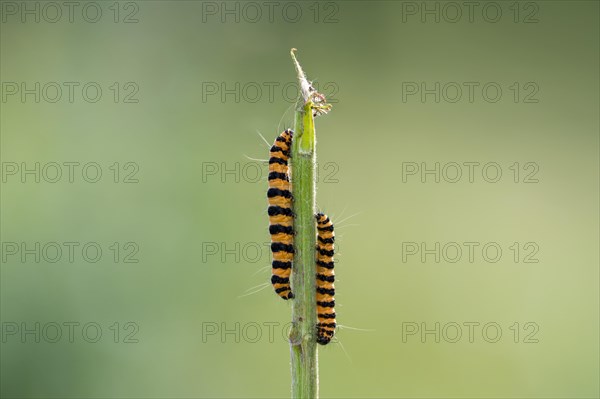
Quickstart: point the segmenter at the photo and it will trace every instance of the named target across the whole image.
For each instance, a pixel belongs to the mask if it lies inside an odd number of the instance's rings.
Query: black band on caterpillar
[[[271,245],[271,250],[273,253],[278,252],[284,252],[292,254],[294,253],[294,248],[292,244],[286,244],[279,242],[272,242]]]
[[[273,257],[272,266],[272,276],[271,281],[275,291],[280,297],[286,300],[294,297],[290,284],[290,277],[294,255],[293,238],[293,225],[292,196],[288,162],[294,132],[289,128],[278,136],[270,150],[268,183],[269,187],[267,194],[268,201],[269,229],[272,243],[271,248]]]
[[[316,263],[317,267],[316,274],[317,310],[318,323],[317,324],[317,343],[324,345],[328,344],[331,340],[334,334],[336,326],[335,315],[335,292],[334,281],[335,281],[333,256],[334,254],[334,243],[335,239],[333,225],[331,221],[326,215],[320,213],[315,216],[317,223],[317,232]]]
[[[274,225],[270,225],[269,227],[269,231],[271,235],[275,234],[282,233],[293,235],[293,227],[291,226],[285,226],[276,224]]]

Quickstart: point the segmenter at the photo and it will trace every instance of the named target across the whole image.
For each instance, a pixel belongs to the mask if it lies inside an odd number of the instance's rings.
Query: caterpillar
[[[270,150],[268,182],[269,186],[267,193],[268,202],[269,230],[271,237],[271,249],[273,256],[271,282],[276,293],[285,300],[294,298],[290,285],[290,277],[294,254],[293,237],[294,236],[291,185],[289,177],[288,159],[290,155],[293,133],[292,129],[285,129],[276,139]]]
[[[317,329],[317,343],[324,345],[328,344],[332,339],[336,327],[335,312],[334,308],[335,304],[335,292],[334,283],[335,279],[333,258],[335,237],[333,224],[329,218],[324,213],[319,213],[315,215],[317,222],[317,235],[316,258],[317,271],[316,275],[317,307],[317,314],[318,318]]]

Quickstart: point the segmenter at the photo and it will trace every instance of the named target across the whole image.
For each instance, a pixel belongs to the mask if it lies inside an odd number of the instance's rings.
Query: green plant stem
[[[294,199],[293,203],[295,239],[294,238],[295,252],[291,281],[295,297],[292,301],[292,327],[289,335],[291,352],[292,398],[318,398],[318,361],[316,337],[317,312],[316,307],[316,289],[315,278],[316,272],[315,257],[316,235],[315,211],[316,207],[315,195],[316,189],[315,176],[316,155],[315,146],[316,142],[311,100],[301,95],[296,112],[295,119],[294,140],[292,145],[291,164]],[[301,86],[307,81],[292,52]]]

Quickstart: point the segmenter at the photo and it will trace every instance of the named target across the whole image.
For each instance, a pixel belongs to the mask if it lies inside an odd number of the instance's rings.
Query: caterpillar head
[[[318,326],[317,327],[317,343],[321,345],[327,345],[331,340],[333,336],[333,331],[331,330],[327,330]]]

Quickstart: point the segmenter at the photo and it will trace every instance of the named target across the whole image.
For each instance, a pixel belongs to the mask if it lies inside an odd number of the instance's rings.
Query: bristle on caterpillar
[[[317,223],[316,268],[317,266],[316,278],[317,318],[318,316],[317,331],[317,343],[324,345],[328,344],[331,340],[334,334],[336,326],[335,302],[334,271],[334,245],[335,237],[333,225],[330,219],[324,213],[319,213],[315,215]]]
[[[269,229],[271,236],[271,249],[273,256],[271,282],[276,293],[282,298],[286,300],[294,297],[290,284],[290,277],[294,255],[293,237],[294,233],[293,226],[292,197],[288,163],[294,131],[287,129],[278,136],[270,150],[268,183],[269,187],[267,194],[268,201]]]

